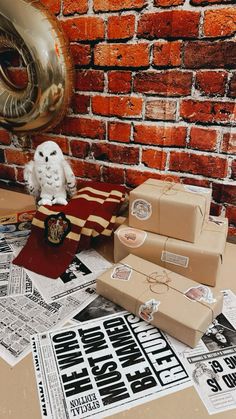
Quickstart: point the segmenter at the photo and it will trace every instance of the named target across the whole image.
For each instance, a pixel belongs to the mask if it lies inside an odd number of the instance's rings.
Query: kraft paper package
[[[206,285],[215,286],[221,275],[221,272],[228,229],[228,218],[210,216],[210,221],[205,223],[201,234],[195,243],[191,243],[132,228],[126,224],[122,224],[115,232],[114,239],[114,261],[117,262],[129,254],[133,254],[164,267],[198,282]]]
[[[185,185],[177,183],[157,180],[153,179],[149,179],[130,192],[129,221],[129,226],[190,242],[195,242],[199,236],[201,232],[204,220],[208,218],[209,214],[212,192],[210,188],[204,188],[191,185]]]
[[[36,211],[36,206],[34,197],[30,195],[22,193],[6,190],[8,189],[0,189],[0,224],[8,224],[13,223],[31,221]]]
[[[142,319],[168,333],[175,338],[194,348],[216,316],[220,314],[222,310],[223,300],[223,294],[219,291],[214,291],[204,285],[201,285],[189,279],[143,259],[133,255],[129,255],[100,276],[96,282],[97,293],[117,304]]]

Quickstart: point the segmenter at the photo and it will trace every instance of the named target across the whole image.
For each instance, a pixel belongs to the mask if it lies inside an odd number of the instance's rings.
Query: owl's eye
[[[39,154],[42,158],[43,156],[43,154],[40,150]]]
[[[54,151],[49,154],[52,156],[57,154],[56,150],[55,149]]]

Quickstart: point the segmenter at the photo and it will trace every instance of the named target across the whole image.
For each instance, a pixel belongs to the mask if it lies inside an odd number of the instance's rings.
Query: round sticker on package
[[[151,217],[152,213],[152,205],[148,202],[145,200],[141,199],[137,199],[132,202],[131,210],[131,214],[140,220],[146,220]]]
[[[128,265],[117,265],[113,270],[111,276],[112,279],[116,279],[124,281],[128,281],[129,280],[132,273],[132,268]]]
[[[149,322],[153,320],[154,313],[157,311],[158,311],[158,306],[160,305],[160,301],[153,299],[152,299],[141,305],[140,304],[139,311],[139,317],[146,321],[147,322]]]
[[[144,231],[128,227],[127,228],[123,228],[118,231],[118,237],[121,243],[128,247],[132,248],[136,248],[141,246],[144,242],[148,234]]]
[[[198,286],[189,288],[184,294],[187,298],[193,301],[202,301],[210,304],[216,302],[216,299],[213,298],[213,296],[212,292],[208,287],[201,285]]]

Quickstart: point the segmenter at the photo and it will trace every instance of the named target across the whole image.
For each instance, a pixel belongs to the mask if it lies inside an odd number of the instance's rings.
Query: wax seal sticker
[[[148,234],[144,231],[132,228],[123,228],[118,231],[118,237],[121,243],[128,247],[132,248],[136,248],[141,246],[144,242]]]
[[[131,214],[140,220],[146,220],[151,217],[152,213],[152,205],[148,202],[145,200],[141,199],[137,199],[132,202],[131,210]]]
[[[62,211],[61,213],[49,215],[45,220],[44,225],[45,223],[45,238],[48,244],[50,244],[56,246],[62,244],[64,239],[70,231],[71,229],[71,225],[70,221],[65,215]]]
[[[146,321],[147,322],[149,322],[153,320],[153,314],[158,311],[158,306],[160,305],[160,301],[154,300],[156,299],[152,299],[148,301],[140,306],[139,309],[138,314],[139,312],[139,317]]]
[[[216,299],[213,298],[213,296],[212,292],[208,287],[201,285],[198,286],[189,288],[184,294],[187,298],[193,301],[202,301],[210,304],[216,302]]]
[[[114,268],[114,269],[111,276],[112,279],[116,279],[124,281],[128,281],[129,280],[132,273],[132,269],[130,266],[126,265],[119,265]]]

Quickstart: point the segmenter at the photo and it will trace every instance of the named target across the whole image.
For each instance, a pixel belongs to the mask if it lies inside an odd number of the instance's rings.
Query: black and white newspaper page
[[[28,270],[25,270],[47,303],[60,300],[62,298],[87,287],[94,284],[97,277],[106,270],[111,267],[111,263],[109,262],[93,249],[90,249],[76,254],[66,271],[58,279],[51,279]]]
[[[191,381],[185,368],[162,332],[153,326],[131,314],[127,313],[110,318],[103,317],[92,322],[86,322],[79,325],[33,336],[31,341],[42,416],[52,419],[93,418],[101,418],[168,394],[192,385]]]
[[[32,293],[33,289],[32,283],[25,271],[20,267],[12,264],[12,260],[14,259],[15,255],[13,251],[14,249],[13,245],[3,237],[0,240],[0,298],[9,296],[24,295],[30,293]]]
[[[218,413],[227,410],[236,409],[236,297],[231,290],[224,290],[224,303],[223,312],[213,322],[208,329],[195,349],[191,349],[178,341],[170,337],[168,338],[176,350],[176,353],[184,364],[188,373],[192,379],[195,387],[209,414]]]
[[[13,366],[31,351],[30,337],[36,333],[40,333],[63,325],[85,305],[87,305],[94,297],[95,290],[89,287],[51,304],[46,303],[36,288],[31,294],[19,296],[10,296],[0,299],[0,356],[8,363]]]

